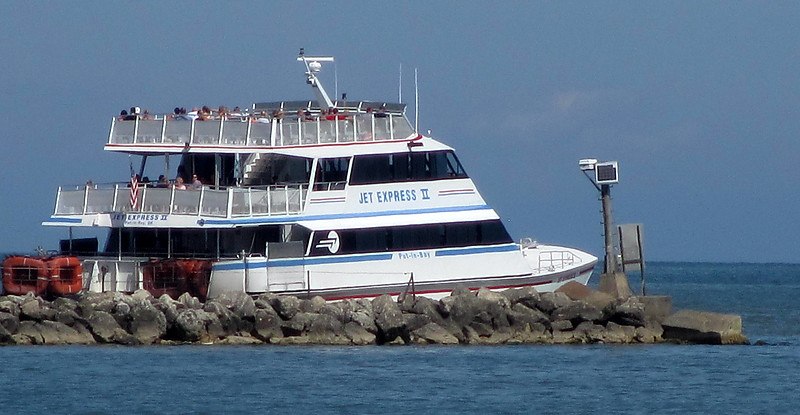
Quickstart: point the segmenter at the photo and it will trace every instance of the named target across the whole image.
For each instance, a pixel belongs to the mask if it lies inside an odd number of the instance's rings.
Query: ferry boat
[[[321,66],[334,58],[306,56],[301,49],[299,57],[316,100],[255,103],[249,109],[180,111],[177,107],[173,114],[149,115],[136,108],[112,120],[105,150],[141,158],[138,169],[122,182],[59,187],[54,212],[42,225],[69,228],[69,239],[62,240],[60,256],[80,258],[80,268],[73,267],[70,281],[81,280],[83,290],[131,292],[141,288],[175,297],[184,292],[211,299],[227,291],[288,294],[306,297],[318,295],[328,300],[414,293],[435,298],[445,296],[456,287],[502,289],[532,285],[539,291],[552,291],[570,280],[586,284],[598,259],[593,255],[572,248],[541,244],[529,239],[514,242],[495,211],[483,199],[451,147],[417,131],[405,115],[406,105],[388,102],[331,100],[319,77]],[[16,270],[32,269],[35,290],[43,290],[41,280],[54,279],[46,260],[26,268],[18,257]],[[105,247],[100,249],[97,238],[73,238],[75,228],[107,228]],[[143,179],[148,161],[163,161],[163,175],[175,181]]]

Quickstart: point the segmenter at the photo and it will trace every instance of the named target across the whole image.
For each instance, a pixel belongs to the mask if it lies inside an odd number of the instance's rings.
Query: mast
[[[304,48],[301,48],[297,60],[301,61],[305,64],[306,68],[307,83],[312,87],[317,98],[318,103],[322,109],[329,109],[335,107],[317,76],[321,69],[321,62],[334,62],[334,57],[328,56],[311,57],[304,54]]]

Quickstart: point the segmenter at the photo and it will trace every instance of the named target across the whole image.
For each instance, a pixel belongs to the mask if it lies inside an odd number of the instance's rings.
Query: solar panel
[[[596,176],[596,182],[599,184],[613,184],[618,183],[618,162],[607,162],[605,163],[598,163],[595,168]]]

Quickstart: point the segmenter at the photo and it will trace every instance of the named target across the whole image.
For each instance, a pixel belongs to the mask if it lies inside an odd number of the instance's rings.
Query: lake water
[[[800,309],[794,300],[800,295],[800,265],[653,263],[646,271],[648,293],[672,295],[675,308],[690,308],[740,314],[751,342],[761,340],[768,345],[750,346],[609,345],[563,346],[477,346],[307,347],[272,346],[242,347],[198,346],[154,347],[87,346],[55,347],[0,347],[0,413],[51,413],[509,413],[796,413],[800,401],[797,371],[800,366]],[[631,277],[633,287],[638,289],[637,277]]]

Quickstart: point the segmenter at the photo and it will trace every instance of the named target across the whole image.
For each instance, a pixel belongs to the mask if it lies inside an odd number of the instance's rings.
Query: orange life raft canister
[[[24,295],[31,292],[37,295],[42,295],[47,291],[49,275],[47,264],[43,259],[24,256],[10,256],[3,261],[3,285],[6,294],[15,295]]]
[[[63,295],[74,294],[78,292],[83,288],[82,267],[82,262],[76,257],[62,256],[50,259],[47,263],[49,269],[50,281],[49,290],[56,295]]]

